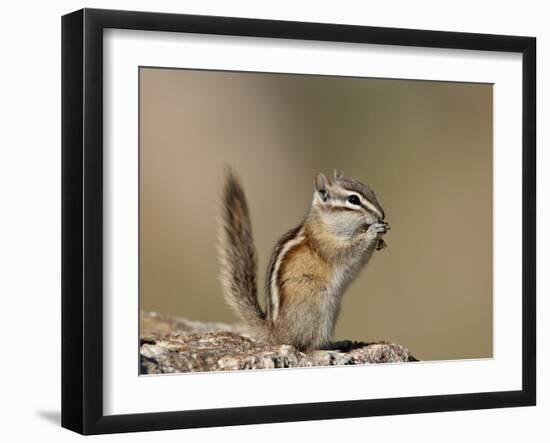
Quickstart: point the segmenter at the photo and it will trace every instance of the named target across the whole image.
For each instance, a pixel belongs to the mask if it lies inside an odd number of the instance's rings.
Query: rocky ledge
[[[255,342],[246,332],[242,326],[199,322],[152,313],[142,312],[140,330],[141,334],[140,341],[141,374],[150,374],[255,369],[261,369],[387,363],[416,361],[407,348],[401,345],[385,342],[370,343],[345,341],[337,343],[334,350],[320,350],[304,353],[289,345],[271,345]]]

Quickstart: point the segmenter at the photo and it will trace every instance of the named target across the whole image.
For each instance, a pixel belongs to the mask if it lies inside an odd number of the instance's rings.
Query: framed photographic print
[[[535,38],[203,16],[84,9],[62,17],[62,426],[84,434],[108,433],[534,405],[536,400],[536,278]]]

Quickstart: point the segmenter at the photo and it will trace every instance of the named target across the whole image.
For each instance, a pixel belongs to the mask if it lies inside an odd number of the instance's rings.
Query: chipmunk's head
[[[360,182],[344,177],[341,171],[335,170],[331,181],[321,172],[315,176],[312,209],[330,232],[340,237],[351,238],[364,231],[372,224],[383,221],[385,217],[384,211],[378,202],[374,193],[370,187]]]

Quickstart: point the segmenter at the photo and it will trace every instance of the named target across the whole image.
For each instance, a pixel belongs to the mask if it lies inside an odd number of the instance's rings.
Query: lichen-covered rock
[[[177,333],[180,334],[224,331],[234,332],[242,335],[246,335],[246,331],[243,325],[232,325],[214,322],[200,322],[153,312],[141,312],[140,321],[140,337],[153,336],[159,336]]]
[[[217,323],[205,323],[170,317],[153,313],[141,313],[141,339],[140,350],[142,374],[151,374],[202,371],[217,371],[303,367],[417,361],[404,346],[383,342],[373,343],[351,342],[347,341],[339,343],[336,350],[320,350],[304,353],[289,345],[272,345],[256,342],[246,335],[246,330],[242,326]]]

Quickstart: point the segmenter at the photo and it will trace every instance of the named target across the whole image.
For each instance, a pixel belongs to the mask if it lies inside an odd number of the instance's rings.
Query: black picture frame
[[[62,426],[83,434],[94,434],[339,418],[536,405],[536,91],[536,38],[526,37],[371,27],[207,16],[83,9],[64,16],[62,20]],[[522,390],[510,391],[281,405],[105,416],[103,412],[103,301],[102,296],[103,242],[103,87],[103,30],[108,28],[293,39],[508,52],[522,54],[523,77],[522,118],[523,187],[522,328]]]

